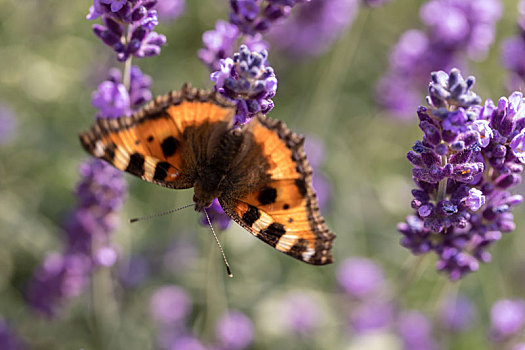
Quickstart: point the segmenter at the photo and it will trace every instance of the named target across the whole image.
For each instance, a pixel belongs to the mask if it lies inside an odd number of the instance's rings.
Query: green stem
[[[131,56],[124,62],[123,79],[122,77],[123,84],[128,92],[129,92],[130,88],[130,82],[131,76],[130,78],[131,72],[132,62],[132,58]]]
[[[440,181],[438,187],[438,192],[437,194],[436,203],[444,199],[446,194],[448,177],[446,177]],[[447,156],[445,155],[441,157],[442,165],[444,168],[448,162]]]
[[[132,56],[131,56],[125,61],[124,66],[123,75],[122,80],[123,84],[128,92],[129,92],[130,86],[130,80],[132,61]],[[130,39],[131,34],[129,30],[129,25],[126,25],[126,33],[127,33],[124,39],[125,39],[126,44],[128,44]]]

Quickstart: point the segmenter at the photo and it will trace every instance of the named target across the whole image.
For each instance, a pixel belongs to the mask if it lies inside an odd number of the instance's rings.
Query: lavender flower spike
[[[272,109],[274,105],[271,99],[276,94],[277,84],[277,80],[272,67],[265,65],[268,55],[267,51],[257,52],[251,52],[245,45],[241,45],[239,52],[234,54],[233,59],[227,58],[220,61],[220,70],[213,72],[210,76],[211,80],[216,83],[215,87],[221,94],[237,102],[237,114],[235,118],[235,124],[240,125],[247,123],[256,113],[260,112],[266,114]]]
[[[456,280],[468,273],[477,270],[480,264],[491,261],[491,255],[486,250],[492,243],[500,239],[503,233],[512,231],[515,227],[510,209],[522,201],[522,196],[509,194],[508,189],[520,182],[523,169],[521,162],[525,141],[525,105],[522,94],[515,92],[508,98],[501,98],[496,106],[488,99],[482,107],[481,100],[472,90],[475,81],[474,77],[463,78],[458,69],[452,69],[449,75],[442,71],[432,73],[427,100],[429,107],[418,107],[419,125],[424,134],[421,141],[417,141],[407,157],[414,167],[412,174],[418,188],[412,191],[414,198],[411,205],[415,213],[407,218],[407,222],[397,225],[403,237],[400,243],[417,255],[432,251],[438,255],[437,270],[446,272],[452,280]]]
[[[117,59],[122,62],[127,60],[130,56],[141,57],[148,57],[160,54],[160,49],[166,42],[166,37],[153,31],[154,27],[159,23],[158,18],[157,11],[153,8],[156,4],[156,0],[137,0],[133,1],[119,0],[94,0],[94,4],[90,9],[87,19],[95,19],[101,16],[102,21],[102,25],[97,24],[93,25],[93,31],[104,43],[112,48],[117,54]]]

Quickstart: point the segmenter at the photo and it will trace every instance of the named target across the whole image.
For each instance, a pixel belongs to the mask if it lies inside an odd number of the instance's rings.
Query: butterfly
[[[181,189],[194,188],[195,210],[200,211],[209,206],[216,197],[225,213],[253,235],[280,251],[304,262],[316,265],[332,263],[331,248],[335,236],[326,226],[318,208],[316,195],[312,186],[312,172],[303,149],[304,138],[289,130],[284,123],[259,113],[248,123],[240,127],[234,127],[235,105],[218,93],[196,89],[185,83],[182,89],[156,98],[134,115],[115,118],[99,118],[90,130],[79,135],[81,144],[90,154],[142,179],[168,188]]]

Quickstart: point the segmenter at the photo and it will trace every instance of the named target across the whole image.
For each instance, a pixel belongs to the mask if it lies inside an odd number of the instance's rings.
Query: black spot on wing
[[[172,136],[170,136],[165,139],[164,140],[161,145],[163,153],[166,158],[171,156],[174,155],[178,148],[180,144],[178,140]]]
[[[277,196],[277,192],[275,188],[271,187],[266,187],[260,191],[257,198],[260,204],[265,205],[271,204],[276,202],[275,201]]]
[[[295,182],[296,187],[297,187],[299,192],[301,195],[301,196],[305,197],[307,193],[307,189],[305,181],[302,179],[296,179]]]
[[[165,180],[166,176],[167,176],[170,165],[169,163],[165,162],[158,162],[155,168],[155,172],[153,178],[155,180],[160,181]]]
[[[288,210],[290,208],[289,204],[285,203],[283,206],[284,211],[285,210]]]
[[[249,207],[242,217],[242,221],[247,225],[250,227],[261,217],[259,210],[256,207],[249,205]]]
[[[135,175],[139,176],[143,176],[144,174],[144,156],[138,153],[133,153],[130,157],[128,165],[126,169],[124,170]]]
[[[115,151],[117,147],[115,143],[112,142],[107,145],[106,146],[104,150],[104,159],[106,159],[108,161],[113,162],[115,155]]]
[[[286,231],[283,225],[279,223],[274,222],[265,229],[260,232],[261,235],[263,240],[269,244],[274,247],[276,246],[280,238],[284,235]]]
[[[307,250],[308,246],[308,242],[305,238],[300,238],[290,249],[287,253],[288,254],[297,257],[301,258],[302,254]]]
[[[152,142],[154,139],[155,138],[151,135],[149,136],[148,136],[147,140],[148,142]]]

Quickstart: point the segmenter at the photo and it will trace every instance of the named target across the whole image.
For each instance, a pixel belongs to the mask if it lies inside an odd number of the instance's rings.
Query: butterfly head
[[[210,207],[214,199],[219,197],[222,193],[215,188],[212,188],[215,186],[210,186],[210,182],[206,182],[196,181],[194,185],[194,193],[193,200],[195,204],[195,211],[201,212],[205,208]]]

